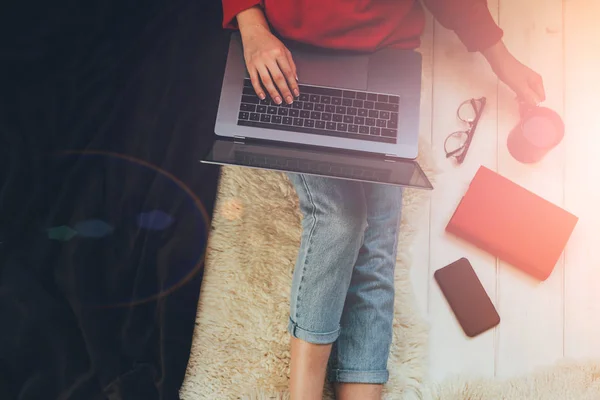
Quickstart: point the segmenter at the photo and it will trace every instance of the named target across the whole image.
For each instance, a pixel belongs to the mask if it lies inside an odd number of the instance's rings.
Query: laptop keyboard
[[[310,161],[302,159],[288,157],[257,154],[244,151],[235,151],[235,161],[241,165],[255,167],[305,173],[324,174],[343,178],[358,179],[366,179],[383,182],[389,179],[390,171],[382,169],[351,166],[327,162]]]
[[[268,98],[262,101],[256,94],[249,79],[245,79],[238,119],[238,125],[314,134],[388,143],[397,143],[398,125],[399,96],[381,94],[359,91],[335,89],[309,85],[299,85],[300,95],[292,104],[284,104],[278,105]]]

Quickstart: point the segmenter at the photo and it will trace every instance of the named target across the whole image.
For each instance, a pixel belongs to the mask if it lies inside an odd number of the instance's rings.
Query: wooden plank
[[[477,53],[468,53],[455,34],[436,24],[434,28],[433,109],[432,144],[436,163],[440,172],[431,200],[430,257],[431,272],[430,276],[429,317],[431,325],[430,336],[430,377],[438,381],[455,374],[482,376],[494,376],[494,329],[472,339],[465,336],[433,278],[433,272],[462,257],[468,257],[489,295],[495,300],[496,272],[496,258],[444,232],[445,227],[478,168],[483,165],[496,170],[497,139],[496,114],[497,79],[482,56]],[[458,167],[452,160],[445,157],[444,141],[449,133],[466,127],[456,118],[456,110],[464,100],[486,96],[488,103],[464,163]],[[487,2],[493,14],[497,18],[497,0]]]
[[[428,197],[426,203],[422,205],[423,209],[420,213],[417,220],[411,222],[416,230],[411,253],[411,280],[418,309],[422,316],[427,317],[428,301],[429,269],[429,235],[430,213],[430,202]],[[420,115],[420,136],[426,141],[421,143],[429,144],[431,140],[432,113],[433,71],[433,20],[428,13],[425,30],[422,37],[419,51],[423,56],[422,69],[421,102]],[[429,153],[430,149],[421,149],[424,154]]]
[[[565,65],[566,74],[565,111],[567,159],[565,204],[567,209],[580,218],[565,252],[565,357],[572,358],[600,358],[600,255],[599,249],[600,233],[600,190],[598,186],[600,179],[600,120],[598,116],[598,97],[600,93],[600,24],[598,20],[600,13],[600,2],[593,0],[571,0],[565,2]]]
[[[563,261],[561,258],[550,277],[542,283],[501,261],[498,275],[498,308],[502,321],[498,330],[496,375],[500,377],[524,374],[539,366],[550,365],[562,357],[563,344]],[[543,76],[547,97],[543,105],[563,114],[563,85],[562,0],[500,0],[499,11],[499,24],[505,31],[504,42],[516,58]],[[522,164],[511,156],[507,148],[507,137],[520,118],[514,92],[503,84],[499,86],[498,147],[498,172],[509,179],[558,205],[563,206],[564,146],[558,146],[537,164]]]

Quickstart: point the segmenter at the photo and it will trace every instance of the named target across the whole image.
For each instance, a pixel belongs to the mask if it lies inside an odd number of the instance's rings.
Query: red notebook
[[[464,196],[447,226],[446,231],[454,234],[542,281],[548,278],[562,253],[577,222],[577,217],[487,168],[482,166],[477,172]]]

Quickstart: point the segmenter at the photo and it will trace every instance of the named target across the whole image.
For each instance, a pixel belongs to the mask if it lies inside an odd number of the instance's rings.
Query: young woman
[[[298,194],[303,215],[303,235],[293,278],[289,327],[291,338],[291,365],[290,390],[292,399],[321,399],[325,377],[335,384],[338,399],[381,399],[382,385],[388,380],[387,361],[392,338],[394,291],[394,270],[402,197],[401,189],[393,186],[363,183],[294,174],[288,174]],[[293,40],[326,48],[366,51],[374,51],[383,47],[416,48],[425,23],[424,12],[418,0],[223,0],[224,28],[240,29],[247,68],[257,95],[262,98],[270,97],[277,103],[292,103],[299,94],[298,77],[292,54],[272,32]],[[512,56],[501,40],[503,32],[495,23],[484,0],[425,0],[425,4],[440,23],[455,32],[470,51],[479,51],[486,57],[495,73],[527,103],[536,104],[544,100],[544,91],[541,77]]]

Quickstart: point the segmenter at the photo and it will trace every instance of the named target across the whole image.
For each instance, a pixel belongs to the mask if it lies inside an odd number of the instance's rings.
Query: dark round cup
[[[565,127],[561,117],[554,111],[545,107],[528,107],[521,104],[521,118],[519,124],[510,132],[507,142],[507,146],[510,153],[517,161],[524,163],[532,163],[539,162],[546,154],[560,143],[564,136]]]

